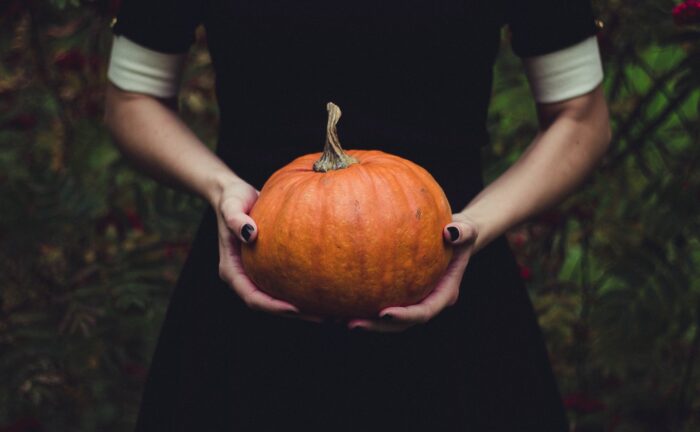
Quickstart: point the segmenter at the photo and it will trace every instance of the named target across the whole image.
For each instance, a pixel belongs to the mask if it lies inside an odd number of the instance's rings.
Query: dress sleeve
[[[514,53],[521,57],[531,57],[550,53],[573,45],[597,33],[590,0],[506,0],[506,19],[511,31],[511,43]]]
[[[561,101],[582,95],[594,89],[603,79],[602,63],[595,35],[597,28],[589,0],[509,0],[507,18],[511,33],[511,43],[514,53],[521,57],[534,99],[540,103],[551,103]]]
[[[175,97],[178,91],[187,52],[194,41],[196,28],[201,19],[201,1],[171,0],[125,0],[120,9],[113,27],[113,42],[107,75],[108,79],[118,87],[124,90],[141,93],[163,98]]]
[[[114,35],[123,36],[135,43],[149,49],[166,54],[186,53],[194,41],[196,28],[202,19],[203,0],[124,0],[116,17],[116,22],[113,27]]]

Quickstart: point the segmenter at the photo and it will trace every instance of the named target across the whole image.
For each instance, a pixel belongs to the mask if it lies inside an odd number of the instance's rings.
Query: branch
[[[643,110],[653,99],[657,92],[664,88],[667,82],[674,78],[676,74],[680,72],[685,67],[681,64],[678,64],[673,68],[660,75],[648,91],[637,103],[634,109],[627,117],[622,124],[616,131],[610,142],[615,143],[620,142],[623,138],[627,136],[634,124],[638,123],[641,114]]]
[[[690,399],[689,390],[690,382],[692,379],[693,369],[697,352],[700,345],[700,311],[696,311],[696,331],[689,350],[685,368],[681,382],[681,386],[679,392],[677,411],[677,417],[678,425],[681,426],[685,421],[688,413],[686,400]]]
[[[648,122],[642,130],[627,147],[619,152],[611,158],[605,166],[605,169],[610,170],[614,169],[627,156],[632,152],[641,148],[647,140],[649,135],[666,120],[668,116],[674,112],[691,94],[686,93],[684,94],[680,94],[671,99],[663,111],[654,119]]]
[[[63,142],[61,143],[65,149],[68,143],[73,142],[73,130],[72,123],[67,115],[60,97],[60,93],[55,83],[51,78],[50,70],[46,60],[46,53],[42,44],[41,38],[39,13],[36,9],[36,2],[30,2],[27,9],[30,19],[29,31],[31,48],[34,53],[36,70],[40,81],[47,90],[56,103],[57,110],[57,114],[63,129]]]

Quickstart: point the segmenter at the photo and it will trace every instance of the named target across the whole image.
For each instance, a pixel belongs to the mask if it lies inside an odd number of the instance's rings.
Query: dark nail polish
[[[241,230],[241,234],[243,238],[246,242],[250,239],[252,231],[254,231],[254,227],[253,226],[249,224],[245,224],[242,228]]]
[[[384,314],[386,315],[380,316],[381,320],[386,321],[391,321],[395,318],[390,314]]]
[[[456,241],[459,237],[459,230],[455,227],[451,226],[447,228],[447,229],[450,235],[450,239],[452,242]]]

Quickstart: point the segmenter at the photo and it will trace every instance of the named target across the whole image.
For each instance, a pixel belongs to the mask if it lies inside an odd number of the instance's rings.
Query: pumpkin
[[[258,226],[257,241],[242,245],[241,252],[244,271],[259,288],[272,296],[292,303],[305,313],[336,317],[375,317],[384,307],[417,304],[430,293],[451,259],[452,249],[443,239],[443,227],[452,221],[450,206],[442,189],[425,169],[401,157],[374,150],[342,150],[336,126],[342,112],[334,103],[327,103],[328,117],[325,151],[299,157],[273,174],[264,185],[250,214]]]

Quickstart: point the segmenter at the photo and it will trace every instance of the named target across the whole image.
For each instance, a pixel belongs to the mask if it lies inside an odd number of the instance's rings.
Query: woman
[[[564,198],[592,171],[606,150],[610,138],[607,109],[601,89],[602,73],[589,0],[506,0],[497,3],[472,0],[241,1],[125,0],[118,17],[109,72],[106,123],[123,151],[156,177],[186,187],[210,203],[174,291],[145,386],[137,431],[260,431],[291,430],[567,431],[566,417],[536,317],[502,233]],[[328,100],[339,104],[345,116],[339,132],[346,148],[375,148],[402,156],[424,166],[443,187],[455,213],[443,236],[455,247],[455,258],[431,295],[418,305],[387,308],[375,319],[319,324],[292,305],[264,294],[244,275],[238,254],[240,242],[255,242],[258,227],[248,214],[269,174],[301,154],[321,151]],[[485,127],[492,75],[502,27],[507,24],[512,32],[512,48],[522,57],[536,104],[541,129],[520,159],[492,184],[482,187],[479,148],[489,141]],[[171,110],[185,53],[200,22],[204,24],[216,74],[221,120],[216,154],[211,153]]]

